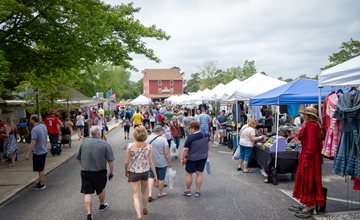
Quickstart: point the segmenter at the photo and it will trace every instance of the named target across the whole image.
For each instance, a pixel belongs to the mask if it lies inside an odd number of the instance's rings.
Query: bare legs
[[[238,168],[241,168],[244,172],[248,172],[249,171],[248,166],[248,161],[240,160],[239,159],[239,163]]]
[[[200,192],[201,190],[202,183],[203,179],[203,173],[197,171],[196,174],[196,180],[195,178],[196,186],[196,192]],[[192,179],[192,174],[190,173],[186,173],[186,191],[191,191]]]
[[[145,215],[145,209],[147,215],[147,206],[149,194],[148,189],[148,181],[139,181],[137,182],[131,182],[131,187],[133,199],[134,206],[137,217],[138,218],[140,219],[141,217],[141,206],[139,198],[140,191],[141,191],[142,197],[143,211]]]
[[[92,194],[85,194],[84,199],[84,208],[86,212],[87,215],[91,214],[92,210]],[[104,204],[105,200],[106,193],[105,192],[105,188],[98,196],[100,203],[100,204]]]
[[[46,184],[45,183],[45,172],[43,171],[39,172],[38,171],[39,179],[39,183],[42,185]]]

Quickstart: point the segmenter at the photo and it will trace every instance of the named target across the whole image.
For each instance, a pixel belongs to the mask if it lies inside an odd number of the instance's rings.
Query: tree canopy
[[[359,41],[351,39],[349,41],[345,42],[342,43],[340,47],[340,51],[332,54],[332,55],[329,56],[329,61],[332,63],[320,69],[323,70],[324,70],[332,67],[336,65],[346,61],[352,58],[360,55],[360,41]]]
[[[24,88],[24,85],[40,89],[44,95],[49,95],[54,98],[60,95],[57,92],[80,84],[86,93],[84,81],[89,80],[84,78],[84,73],[95,64],[104,63],[111,65],[119,72],[116,77],[129,80],[128,73],[124,70],[128,68],[134,68],[130,63],[132,59],[130,54],[142,54],[150,60],[159,61],[152,49],[147,48],[143,38],[153,38],[159,40],[166,40],[170,38],[165,32],[154,25],[149,27],[143,25],[133,16],[141,9],[134,7],[132,3],[113,6],[106,4],[99,0],[55,0],[51,1],[35,0],[31,1],[17,0],[1,0],[0,5],[0,87],[1,96],[5,96],[11,91],[18,87]],[[102,74],[106,74],[113,71],[107,70]]]

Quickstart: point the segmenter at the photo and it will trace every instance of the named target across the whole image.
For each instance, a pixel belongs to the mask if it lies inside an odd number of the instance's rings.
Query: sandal
[[[292,212],[297,212],[302,211],[304,207],[302,206],[292,205],[294,206],[289,207],[288,210]]]
[[[243,173],[252,173],[252,170],[246,170],[248,171],[243,170]]]
[[[148,200],[148,202],[152,202],[154,199],[151,197],[149,197]]]
[[[143,214],[146,215],[148,214],[148,209],[147,208],[143,208]]]
[[[162,193],[162,195],[157,194],[159,195],[156,196],[159,198],[163,197],[167,195],[166,193]]]
[[[295,216],[299,218],[307,218],[311,217],[312,213],[313,213],[313,209],[306,211],[302,211],[296,212]]]
[[[243,168],[239,167],[238,166],[237,171],[241,171],[242,169]]]

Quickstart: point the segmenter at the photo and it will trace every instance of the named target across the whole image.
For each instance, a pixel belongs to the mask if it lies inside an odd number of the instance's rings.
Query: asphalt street
[[[263,184],[263,178],[257,168],[253,174],[245,174],[235,170],[236,164],[231,158],[230,152],[225,147],[213,146],[209,155],[212,165],[212,175],[205,174],[202,190],[202,196],[198,198],[193,197],[187,198],[181,195],[185,185],[184,178],[184,168],[176,161],[173,166],[177,172],[176,180],[173,190],[166,189],[168,195],[149,204],[149,214],[142,219],[157,219],[155,220],[170,219],[192,219],[196,220],[223,219],[298,219],[286,209],[291,205],[298,204],[285,193],[292,190],[293,182],[288,176],[283,176],[279,185]],[[0,208],[0,215],[2,219],[11,220],[32,219],[36,220],[51,219],[55,220],[66,219],[77,220],[86,219],[83,207],[83,196],[80,192],[80,166],[74,158],[47,175],[47,189],[42,191],[34,191],[29,187],[25,189],[15,197]],[[111,207],[107,211],[99,213],[98,209],[99,203],[95,194],[93,197],[94,219],[136,219],[132,201],[131,191],[123,170],[126,144],[132,140],[123,140],[123,129],[119,127],[108,134],[108,141],[112,146],[115,156],[116,171],[113,180],[109,182],[106,189],[107,199]],[[334,211],[344,210],[348,209],[348,203],[329,201]]]

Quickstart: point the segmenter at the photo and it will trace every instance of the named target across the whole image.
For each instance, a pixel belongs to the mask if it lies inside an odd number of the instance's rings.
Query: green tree
[[[324,70],[329,68],[346,61],[352,58],[360,55],[360,41],[354,40],[352,38],[347,42],[343,42],[340,47],[340,51],[332,54],[329,57],[330,64],[326,66],[321,68],[321,70]]]
[[[198,73],[193,73],[195,74],[191,74],[191,79],[189,80],[187,80],[186,86],[184,88],[184,93],[193,92],[197,92],[200,88],[200,74]]]
[[[45,1],[41,0],[26,1],[14,0],[1,0],[0,5],[0,71],[1,77],[0,88],[8,92],[13,90],[20,84],[36,88],[40,86],[43,96],[46,92],[51,96],[50,101],[56,98],[61,85],[72,86],[82,79],[78,78],[87,67],[95,63],[107,63],[125,68],[134,68],[130,63],[132,59],[130,54],[142,54],[149,59],[159,62],[152,49],[147,48],[143,38],[153,38],[157,40],[165,40],[170,38],[165,32],[153,25],[149,27],[142,25],[139,20],[135,19],[134,14],[139,12],[141,8],[134,8],[132,3],[113,6],[106,4],[99,0],[78,0],[74,1],[62,0]],[[48,82],[38,83],[43,80],[51,80]]]

